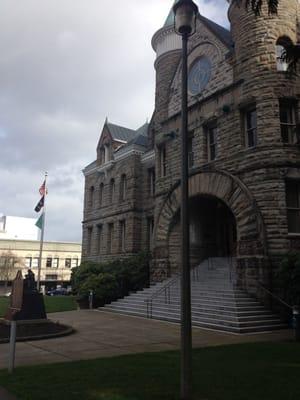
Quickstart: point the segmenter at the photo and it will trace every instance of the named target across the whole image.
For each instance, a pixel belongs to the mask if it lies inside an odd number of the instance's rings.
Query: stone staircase
[[[210,258],[202,263],[191,272],[191,280],[192,324],[198,327],[236,333],[253,333],[287,328],[285,324],[280,321],[279,317],[268,310],[254,298],[249,296],[246,292],[236,287],[231,260],[224,258]],[[105,306],[101,310],[174,322],[180,322],[180,276],[174,276],[160,283],[158,283]]]

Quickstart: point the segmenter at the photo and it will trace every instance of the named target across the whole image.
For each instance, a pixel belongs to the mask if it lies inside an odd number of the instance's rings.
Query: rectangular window
[[[189,166],[191,169],[194,165],[194,155],[193,148],[194,136],[193,134],[189,134],[188,143],[188,158]]]
[[[152,242],[154,226],[154,218],[152,217],[148,217],[147,220],[147,247],[149,251],[152,247]]]
[[[71,267],[74,268],[76,268],[78,265],[78,258],[73,258],[71,263]]]
[[[286,201],[287,209],[288,229],[288,233],[300,233],[300,182],[291,180],[286,182]]]
[[[58,275],[56,274],[46,274],[45,278],[47,282],[48,281],[57,281],[58,277]]]
[[[114,227],[112,223],[108,225],[108,229],[107,244],[107,250],[108,254],[110,254],[112,253],[113,239],[113,233]]]
[[[52,258],[48,257],[46,260],[46,266],[47,268],[51,268],[52,266]]]
[[[255,108],[251,108],[253,109],[247,110],[245,112],[245,121],[244,119],[245,127],[245,141],[246,147],[255,147],[257,144],[257,113]]]
[[[102,225],[97,225],[97,254],[99,255],[101,253],[102,237]]]
[[[217,155],[217,128],[216,126],[212,126],[207,128],[207,145],[208,161],[210,161],[215,160],[215,159]]]
[[[91,255],[92,243],[93,227],[88,227],[87,232],[87,254],[90,255]]]
[[[65,267],[67,268],[71,268],[71,258],[66,258],[65,261]]]
[[[59,266],[59,258],[53,258],[52,268],[53,267],[54,268],[58,268]]]
[[[167,146],[163,145],[159,147],[159,168],[161,178],[166,176],[166,147]]]
[[[124,173],[121,177],[120,188],[120,201],[124,201],[126,199],[127,189],[127,179],[125,174]]]
[[[119,244],[120,250],[121,252],[125,252],[126,234],[126,224],[125,220],[121,220],[123,221],[120,221],[120,240]]]
[[[280,120],[281,134],[282,142],[285,143],[289,143],[291,144],[296,143],[296,116],[295,103],[288,101],[284,100],[280,100],[279,107],[280,105]]]
[[[36,257],[32,259],[32,268],[38,268],[39,263],[39,259],[40,258]]]
[[[30,269],[32,266],[32,257],[26,257],[25,260],[25,267]]]
[[[148,171],[148,193],[150,196],[154,196],[155,194],[155,169],[153,168],[149,168]]]

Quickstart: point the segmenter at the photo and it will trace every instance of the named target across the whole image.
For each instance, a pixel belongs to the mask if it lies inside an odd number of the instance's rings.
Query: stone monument
[[[29,269],[27,274],[23,280],[21,271],[18,271],[17,275],[14,281],[13,281],[11,298],[10,302],[10,306],[5,316],[5,320],[14,320],[18,321],[31,320],[43,320],[47,318],[42,294],[38,292],[35,280],[35,276],[33,272]]]

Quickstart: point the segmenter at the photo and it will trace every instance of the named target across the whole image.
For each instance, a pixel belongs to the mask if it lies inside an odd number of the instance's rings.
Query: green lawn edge
[[[46,313],[62,312],[76,310],[77,308],[77,304],[74,296],[44,296],[44,300],[46,311]],[[0,297],[0,317],[3,317],[9,305],[9,298],[7,297]]]
[[[0,370],[0,384],[17,396],[18,400],[57,400],[60,395],[65,400],[179,400],[180,355],[178,351],[168,351],[166,352],[137,354],[66,363],[17,368],[14,374],[10,375],[4,370]],[[262,343],[239,344],[197,349],[193,350],[194,394],[194,400],[295,400],[300,398],[300,343],[290,342]]]

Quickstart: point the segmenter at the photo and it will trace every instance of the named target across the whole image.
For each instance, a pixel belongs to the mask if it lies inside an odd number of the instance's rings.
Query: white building
[[[39,240],[39,229],[35,225],[37,220],[33,218],[28,218],[12,216],[0,216],[0,239],[7,239],[30,240]]]

